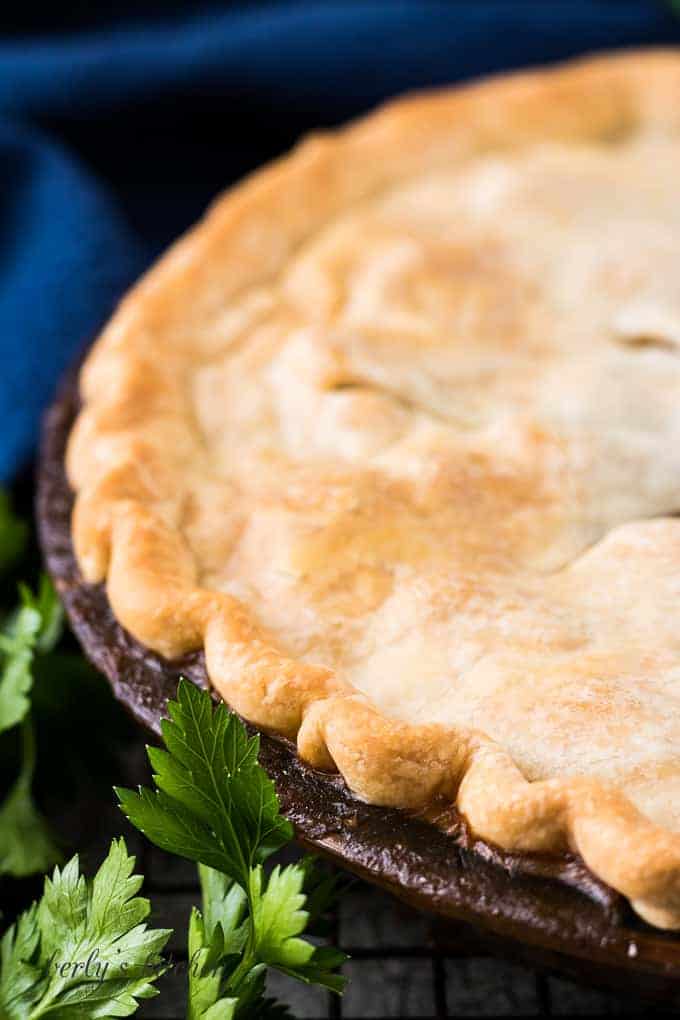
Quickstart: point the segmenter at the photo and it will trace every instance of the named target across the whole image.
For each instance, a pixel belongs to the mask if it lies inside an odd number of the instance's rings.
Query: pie
[[[369,802],[413,809],[454,801],[476,835],[511,851],[549,853],[572,849],[654,926],[680,929],[680,518],[680,299],[680,51],[658,51],[606,57],[400,100],[346,129],[314,138],[226,194],[126,297],[87,358],[80,381],[83,406],[70,439],[66,466],[76,499],[72,538],[85,580],[105,583],[114,613],[137,640],[169,659],[203,647],[210,680],[231,707],[259,727],[296,741],[299,755],[317,769],[341,772],[352,791]]]

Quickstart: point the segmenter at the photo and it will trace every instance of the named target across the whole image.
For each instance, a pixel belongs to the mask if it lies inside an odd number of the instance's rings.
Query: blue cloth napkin
[[[0,200],[2,240],[0,251],[0,478],[7,480],[28,461],[36,443],[40,414],[54,392],[59,375],[106,318],[123,290],[170,240],[192,222],[218,190],[264,160],[289,147],[300,134],[362,112],[386,96],[417,87],[454,81],[501,69],[553,61],[592,50],[680,42],[680,23],[667,4],[634,0],[572,0],[511,2],[507,0],[391,0],[337,3],[301,1],[274,4],[202,5],[132,5],[112,22],[90,11],[90,22],[32,32],[14,31],[0,35]]]

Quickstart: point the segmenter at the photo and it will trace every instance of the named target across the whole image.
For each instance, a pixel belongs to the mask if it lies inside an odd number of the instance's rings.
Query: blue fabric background
[[[30,12],[19,6],[25,21],[0,36],[0,201],[2,244],[0,251],[0,478],[8,479],[27,461],[35,444],[40,413],[54,391],[58,375],[106,317],[122,291],[169,240],[193,221],[217,191],[256,165],[290,146],[302,132],[346,119],[391,94],[415,87],[454,81],[500,69],[546,62],[593,50],[680,41],[680,23],[667,4],[637,0],[469,0],[393,0],[336,2],[300,2],[191,5],[118,6],[117,21],[108,20],[106,9],[90,3],[82,20],[70,12],[68,29],[55,24],[27,32]]]

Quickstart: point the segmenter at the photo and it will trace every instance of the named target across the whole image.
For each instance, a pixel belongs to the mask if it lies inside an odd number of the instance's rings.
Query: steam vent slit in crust
[[[127,296],[92,350],[81,373],[82,410],[71,435],[66,468],[77,497],[72,532],[81,572],[88,581],[104,580],[116,618],[142,643],[170,659],[204,646],[209,677],[228,704],[256,725],[295,740],[301,757],[320,769],[340,771],[353,791],[370,802],[418,810],[435,799],[455,801],[475,834],[508,850],[551,852],[572,848],[651,925],[680,929],[680,518],[680,260],[680,53],[659,51],[607,57],[398,101],[339,133],[317,136],[226,194]]]

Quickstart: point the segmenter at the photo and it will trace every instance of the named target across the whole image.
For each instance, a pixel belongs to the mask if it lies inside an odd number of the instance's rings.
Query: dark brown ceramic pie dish
[[[353,797],[341,778],[319,773],[300,763],[290,743],[262,733],[261,762],[275,780],[283,808],[295,826],[299,842],[442,920],[441,941],[459,947],[464,938],[474,947],[570,974],[580,980],[663,999],[668,1006],[680,1006],[680,937],[654,930],[635,918],[624,899],[592,876],[578,858],[507,854],[470,837],[459,817],[447,818],[449,834],[431,824],[398,811],[367,805]],[[61,596],[73,628],[90,660],[106,675],[116,696],[143,726],[156,733],[168,699],[174,695],[178,677],[183,674],[204,687],[207,678],[202,653],[169,662],[141,646],[114,620],[103,585],[88,585],[80,575],[71,546],[70,519],[73,498],[64,473],[63,460],[67,437],[77,410],[76,386],[71,378],[46,417],[39,468],[37,510],[40,538],[47,566]]]

